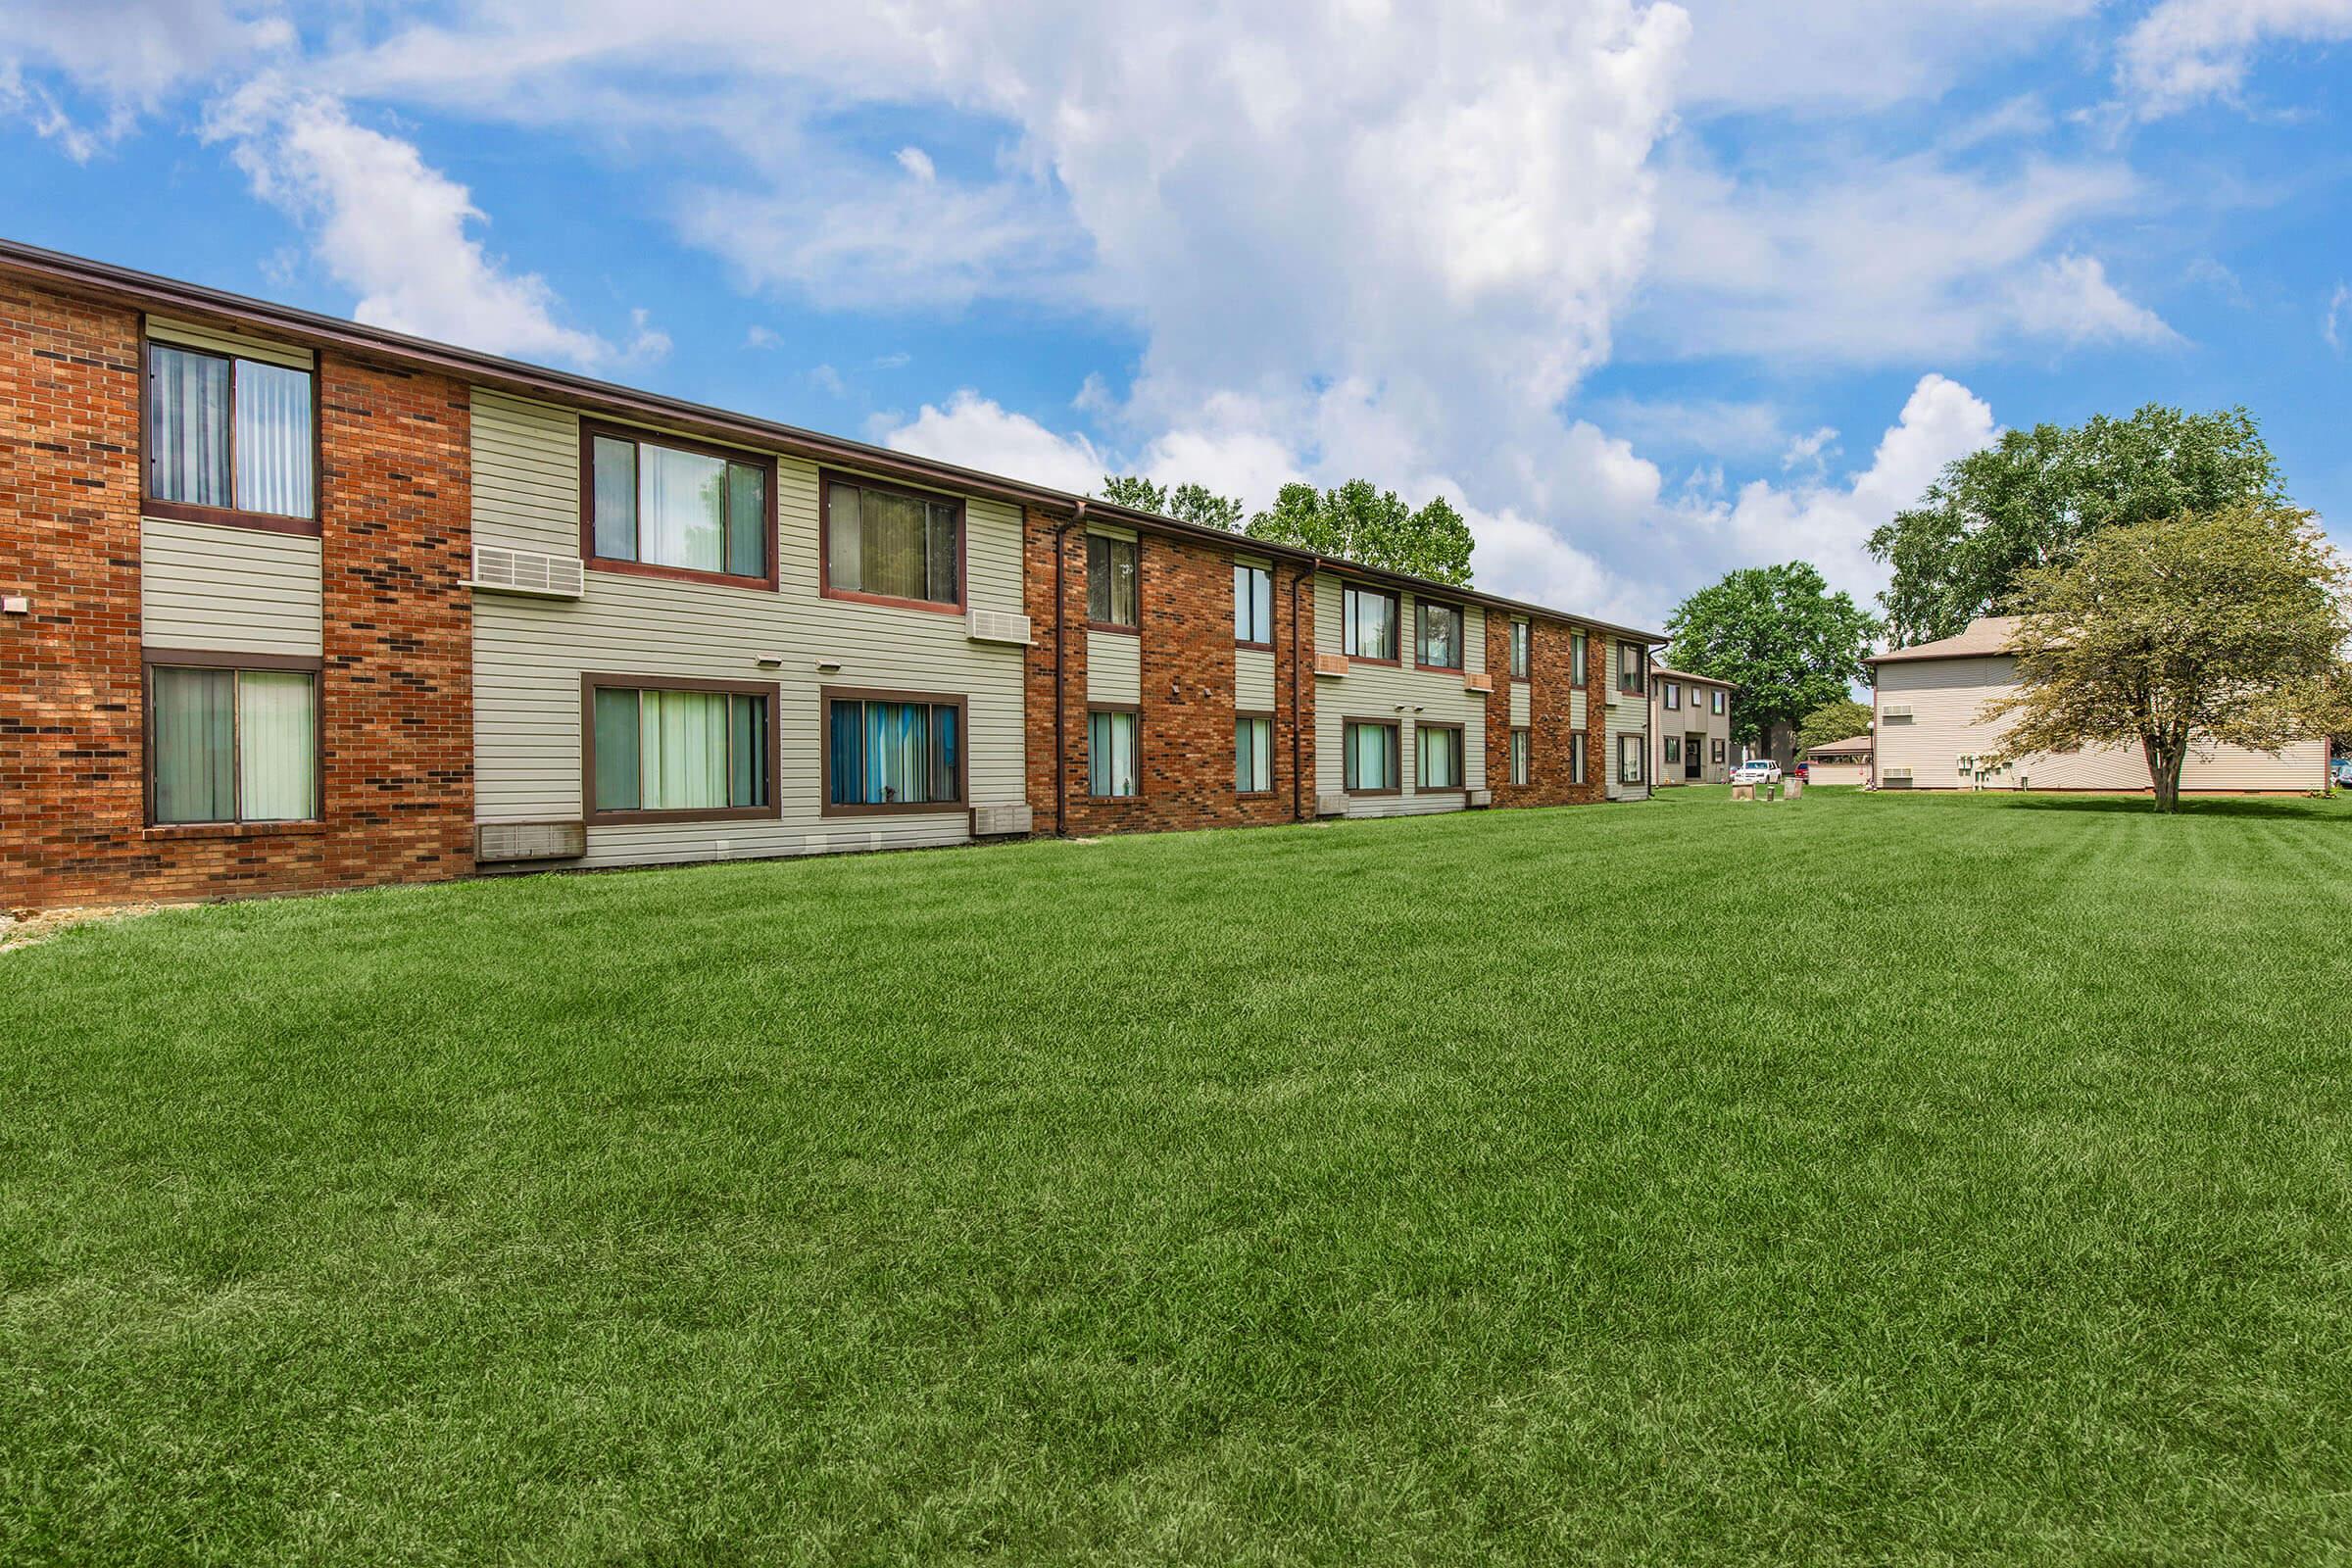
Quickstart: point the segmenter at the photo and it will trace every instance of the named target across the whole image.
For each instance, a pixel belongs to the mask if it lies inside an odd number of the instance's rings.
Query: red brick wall
[[[1510,784],[1509,746],[1512,682],[1508,678],[1510,616],[1495,611],[1488,614],[1488,669],[1495,678],[1495,689],[1487,702],[1488,777],[1495,808],[1592,803],[1605,798],[1604,753],[1605,690],[1599,683],[1610,646],[1597,632],[1588,634],[1594,684],[1587,688],[1587,783],[1573,784],[1572,756],[1574,675],[1572,626],[1539,618],[1532,621],[1530,700],[1531,759],[1530,783],[1521,787]]]
[[[0,617],[0,909],[299,891],[458,875],[471,869],[470,605],[461,580],[469,548],[468,443],[465,390],[451,382],[372,368],[328,355],[321,367],[323,581],[324,824],[256,828],[145,826],[139,574],[139,323],[134,312],[0,283],[0,594],[29,595],[31,614]]]
[[[1315,805],[1312,676],[1299,688],[1298,649],[1313,647],[1313,603],[1302,574],[1286,562],[1274,568],[1275,689],[1273,794],[1244,798],[1236,793],[1232,552],[1212,542],[1146,536],[1140,549],[1142,795],[1134,800],[1099,801],[1087,797],[1087,554],[1082,527],[1056,536],[1056,519],[1033,509],[1027,515],[1026,600],[1035,638],[1028,662],[1027,726],[1029,796],[1037,832],[1054,831],[1056,804],[1054,703],[1055,651],[1054,562],[1059,549],[1067,644],[1063,670],[1063,821],[1071,834],[1199,828],[1286,822],[1312,815]],[[1296,633],[1292,621],[1293,583],[1298,583]]]

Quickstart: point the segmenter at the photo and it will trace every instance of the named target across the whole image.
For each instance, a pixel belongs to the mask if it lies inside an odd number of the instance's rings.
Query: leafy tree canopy
[[[1198,483],[1182,483],[1172,487],[1154,484],[1139,475],[1104,475],[1102,497],[1116,504],[1168,516],[1187,522],[1231,531],[1241,528],[1244,509],[1240,499],[1219,496]]]
[[[2102,530],[2187,513],[2215,514],[2236,503],[2283,506],[2284,492],[2275,460],[2246,409],[2196,415],[2150,403],[2125,420],[2099,416],[2075,428],[2047,424],[2006,432],[1995,445],[1949,464],[1918,504],[1876,529],[1868,543],[1873,556],[1892,567],[1892,585],[1881,595],[1895,647],[1955,635],[1979,614],[2012,612],[2024,573],[2073,561],[2087,540]]]
[[[1872,706],[1844,697],[1817,709],[1803,719],[1797,729],[1797,746],[1799,751],[1872,733],[1875,715]]]
[[[1434,498],[1416,512],[1392,492],[1377,491],[1369,482],[1357,478],[1326,492],[1299,481],[1282,486],[1272,508],[1253,514],[1245,530],[1251,537],[1299,546],[1332,557],[1456,585],[1470,584],[1474,542],[1464,517],[1443,497]]]
[[[1831,593],[1819,570],[1806,562],[1794,563],[1737,570],[1686,599],[1666,623],[1673,640],[1668,662],[1676,667],[1734,683],[1731,712],[1734,739],[1763,745],[1774,725],[1795,726],[1824,706],[1848,698],[1851,688],[1869,677],[1863,661],[1880,623],[1843,592]]]
[[[2347,723],[2343,650],[2352,637],[2352,576],[2306,513],[2283,505],[2240,503],[2212,514],[2187,514],[2110,528],[2083,543],[2070,565],[2031,568],[2017,585],[2019,690],[1985,706],[1984,719],[2010,719],[1996,761],[2090,747],[2136,743],[2148,763],[2158,810],[2177,810],[2181,766],[2192,745],[2222,743],[2271,753]]]

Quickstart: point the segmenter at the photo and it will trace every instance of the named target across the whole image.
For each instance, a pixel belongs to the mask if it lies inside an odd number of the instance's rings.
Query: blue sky
[[[1179,3],[901,4],[871,16],[719,0],[690,8],[516,0],[381,7],[15,1],[0,21],[0,233],[1077,489],[1110,469],[1204,482],[1259,506],[1284,479],[1368,477],[1416,501],[1444,492],[1472,517],[1482,585],[1642,622],[1732,566],[1804,557],[1860,595],[1884,582],[1861,541],[1945,464],[2009,426],[2163,403],[2254,410],[2300,499],[2352,544],[2352,0],[1948,0],[1933,3],[1577,0],[1418,7],[1340,0],[1281,9]]]

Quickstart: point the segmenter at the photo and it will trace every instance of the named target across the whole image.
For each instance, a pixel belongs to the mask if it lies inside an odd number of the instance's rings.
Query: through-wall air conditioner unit
[[[466,586],[477,589],[551,598],[579,599],[584,595],[584,564],[579,558],[478,543],[473,546],[471,576]]]
[[[972,641],[1026,645],[1032,642],[1031,618],[1023,613],[974,608],[967,612],[967,638]]]
[[[1886,781],[1911,781],[1914,771],[1908,766],[1889,766],[1881,770],[1880,777]]]
[[[1476,789],[1467,791],[1466,800],[1467,806],[1472,808],[1490,808],[1493,803],[1493,792],[1488,789]]]
[[[1342,816],[1346,814],[1348,806],[1348,796],[1344,794],[1326,794],[1317,795],[1316,808],[1317,815],[1323,817]]]
[[[1880,710],[1880,717],[1889,721],[1910,721],[1913,717],[1913,709],[1911,705],[1886,705]]]
[[[1349,662],[1347,655],[1318,653],[1315,657],[1314,673],[1318,676],[1346,676],[1349,671]]]
[[[1464,690],[1469,693],[1490,694],[1494,690],[1494,682],[1491,674],[1481,672],[1464,675]]]
[[[974,838],[1016,836],[1032,833],[1032,808],[1025,803],[979,804],[971,808],[971,833]]]
[[[477,823],[475,857],[479,864],[575,858],[585,854],[585,823],[574,821]]]

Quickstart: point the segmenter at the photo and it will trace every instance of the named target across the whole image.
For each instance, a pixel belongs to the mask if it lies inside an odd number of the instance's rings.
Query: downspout
[[[1315,568],[1310,564],[1304,572],[1294,571],[1291,598],[1291,648],[1293,660],[1293,678],[1290,691],[1293,724],[1292,749],[1292,791],[1295,821],[1307,820],[1302,808],[1301,771],[1300,693],[1302,679],[1312,679],[1306,654],[1300,648],[1298,631],[1299,593],[1302,581],[1312,577]]]
[[[1083,498],[1078,501],[1071,516],[1054,528],[1055,647],[1054,677],[1054,756],[1055,836],[1066,837],[1067,767],[1066,762],[1066,595],[1065,588],[1066,533],[1084,522],[1088,504]]]

